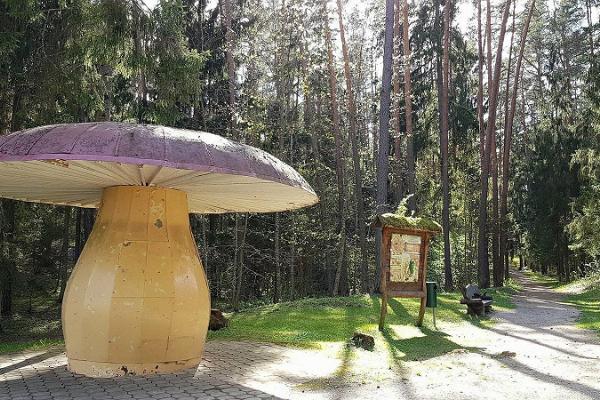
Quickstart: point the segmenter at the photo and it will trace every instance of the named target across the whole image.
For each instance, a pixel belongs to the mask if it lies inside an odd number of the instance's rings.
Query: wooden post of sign
[[[422,291],[424,295],[420,300],[420,306],[419,313],[416,325],[419,327],[423,325],[422,324],[424,317],[426,305],[427,291],[426,283],[427,271],[427,259],[430,236],[426,233],[423,237],[424,239],[421,244],[421,260],[422,264],[421,269],[423,272],[422,287]]]
[[[382,295],[381,296],[381,306],[379,326],[379,330],[381,331],[383,330],[385,318],[387,314],[387,307],[388,303],[387,294],[387,282],[388,278],[387,276],[389,272],[387,268],[383,267],[381,277],[381,282],[380,286]]]

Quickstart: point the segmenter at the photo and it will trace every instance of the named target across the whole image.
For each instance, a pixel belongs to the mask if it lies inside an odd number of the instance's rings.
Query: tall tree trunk
[[[393,85],[392,90],[393,108],[392,125],[394,140],[394,148],[393,183],[394,203],[399,204],[402,199],[404,190],[404,183],[405,177],[403,172],[402,142],[401,125],[400,121],[401,115],[400,88],[400,80],[402,64],[401,60],[402,48],[402,43],[396,39],[393,50]],[[401,15],[401,0],[395,0],[394,21],[394,37],[399,38],[401,30],[400,13]]]
[[[243,273],[244,261],[244,254],[246,239],[248,218],[248,214],[244,214],[243,217],[239,215],[236,215],[236,238],[235,242],[236,246],[235,253],[235,261],[234,266],[235,270],[234,275],[236,278],[234,287],[233,305],[234,310],[239,310],[239,306],[241,295]],[[243,218],[243,222],[240,228],[240,219]]]
[[[274,244],[274,252],[275,274],[275,282],[273,298],[273,303],[278,303],[281,299],[282,290],[281,273],[280,250],[280,233],[281,229],[280,218],[280,213],[275,213],[275,221]]]
[[[137,86],[136,91],[137,97],[136,114],[138,123],[145,123],[145,115],[147,108],[147,90],[145,70],[143,60],[146,55],[146,32],[144,20],[146,16],[140,7],[133,7],[133,22],[134,26],[133,35],[134,52],[136,61],[135,63]]]
[[[495,60],[493,79],[491,87],[489,87],[489,98],[488,121],[486,129],[486,139],[484,157],[484,161],[482,165],[479,210],[479,238],[478,243],[479,279],[481,288],[488,288],[490,283],[489,276],[488,242],[487,219],[487,199],[489,184],[489,174],[491,157],[492,139],[495,134],[495,126],[499,85],[502,61],[502,51],[507,22],[510,11],[510,0],[507,0],[504,6]]]
[[[322,166],[321,161],[319,141],[319,129],[313,125],[313,115],[320,115],[320,97],[317,97],[317,105],[315,108],[313,94],[310,88],[310,77],[307,58],[309,57],[308,47],[305,42],[303,45],[303,55],[301,60],[301,64],[303,79],[303,83],[302,87],[304,88],[303,95],[304,99],[303,106],[303,124],[304,132],[310,135],[310,140],[313,166],[315,173],[314,179],[315,181],[315,188],[318,194],[324,193],[324,187],[321,170]],[[321,201],[319,204],[320,220],[322,229],[325,229],[325,202]]]
[[[513,87],[510,101],[510,105],[507,109],[507,116],[505,124],[502,171],[502,177],[503,181],[502,185],[500,217],[501,229],[500,245],[502,254],[506,254],[507,242],[507,223],[506,219],[507,213],[507,204],[509,180],[510,168],[510,155],[512,143],[512,133],[517,100],[522,63],[527,36],[532,16],[535,9],[535,0],[531,0],[530,3],[527,16],[521,32],[520,45],[515,69]],[[505,279],[509,279],[509,261],[505,266]]]
[[[360,258],[361,284],[362,291],[366,293],[369,289],[368,274],[367,242],[366,241],[366,223],[364,213],[364,201],[362,191],[362,174],[360,162],[360,150],[359,135],[357,123],[357,113],[355,101],[355,94],[353,88],[348,47],[346,43],[341,0],[337,0],[337,9],[344,62],[344,71],[347,93],[347,103],[349,118],[350,131],[354,176],[354,190],[357,216],[357,220],[361,258]]]
[[[594,34],[592,16],[592,11],[591,0],[585,0],[586,12],[586,16],[588,27],[588,32],[590,51],[590,57],[591,63],[594,63]],[[530,12],[531,14],[531,9]]]
[[[229,110],[228,108],[229,119],[228,117],[230,136],[239,139],[236,131],[235,120],[235,104],[236,100],[235,87],[235,64],[233,55],[234,45],[234,32],[232,28],[232,12],[230,0],[222,0],[225,28],[226,54],[226,60],[228,79],[228,102]]]
[[[0,220],[1,246],[2,253],[0,255],[0,316],[10,316],[13,311],[13,288],[16,271],[14,240],[16,227],[16,219],[15,215],[16,201],[11,199],[1,199],[0,204],[2,211],[2,220]],[[22,128],[23,120],[22,110],[23,104],[22,88],[18,84],[18,79],[17,83],[13,83],[14,87],[14,92],[12,98],[10,128],[11,132],[15,132]],[[23,66],[19,66],[18,70],[22,70]]]
[[[336,270],[332,292],[333,296],[338,294],[340,280],[342,274],[344,254],[346,247],[345,208],[345,190],[344,175],[343,142],[340,127],[340,119],[337,98],[337,80],[334,62],[333,50],[331,32],[328,23],[326,21],[325,31],[328,56],[328,64],[330,100],[332,119],[332,127],[334,134],[335,142],[336,176],[338,195],[338,220],[337,225],[338,238],[336,260]],[[323,5],[325,20],[328,21],[327,15],[327,2],[324,0]]]
[[[479,145],[480,165],[483,169],[485,150],[485,126],[483,106],[483,96],[484,80],[483,76],[484,64],[484,47],[482,31],[482,0],[478,0],[477,5],[477,27],[478,61],[478,79],[477,102],[478,128],[479,130]],[[473,240],[473,233],[471,228],[471,234],[470,239]],[[478,274],[481,274],[481,266],[478,270]],[[481,283],[481,278],[479,280]]]
[[[478,52],[478,80],[477,103],[478,124],[479,130],[479,141],[480,163],[482,166],[484,162],[485,142],[485,131],[483,107],[483,90],[484,84],[483,77],[484,59],[481,18],[481,6],[482,0],[479,0],[477,4],[477,30]]]
[[[388,174],[389,168],[388,164],[389,150],[389,131],[392,76],[393,31],[394,13],[394,0],[386,0],[384,44],[382,82],[380,101],[379,130],[377,164],[377,172],[376,176],[377,184],[376,209],[377,214],[385,213],[388,207]],[[381,259],[380,255],[382,243],[382,229],[377,227],[375,231],[376,241],[376,254],[377,276],[379,278],[381,269]],[[377,279],[376,284],[379,289],[379,279]]]
[[[448,153],[449,129],[448,125],[449,113],[449,78],[450,14],[452,5],[451,0],[445,0],[443,20],[443,49],[441,75],[438,79],[438,87],[441,83],[440,98],[440,139],[441,173],[443,203],[442,218],[444,242],[444,264],[445,290],[453,290],[453,283],[451,263],[450,244],[450,232],[449,211],[450,203],[449,184],[448,161]]]
[[[68,256],[68,252],[70,239],[70,234],[71,216],[72,212],[71,207],[64,207],[63,228],[63,234],[60,253],[61,255],[61,261],[59,269],[59,280],[60,284],[58,302],[62,302],[64,295],[65,290],[68,276],[68,266],[71,262]]]
[[[499,245],[499,227],[498,178],[498,169],[499,169],[497,153],[497,141],[495,129],[492,133],[492,139],[490,151],[490,164],[492,179],[492,217],[490,221],[492,229],[492,244],[493,282],[495,287],[501,287],[503,284],[503,265],[500,260]]]
[[[297,234],[296,229],[292,229],[292,236],[290,244],[290,261],[289,284],[289,300],[294,300],[296,297],[296,238]],[[296,223],[292,215],[292,226],[295,226]]]
[[[16,271],[16,264],[15,260],[16,254],[16,201],[9,199],[2,199],[2,209],[3,213],[2,230],[2,234],[3,252],[1,261],[2,263],[0,270],[0,290],[1,294],[0,301],[0,316],[10,316],[13,312],[13,289]]]
[[[500,149],[501,162],[499,164],[498,173],[502,172],[502,185],[499,190],[499,197],[495,204],[499,209],[498,219],[495,226],[497,231],[498,255],[498,263],[502,265],[498,267],[499,280],[503,286],[505,280],[509,278],[509,262],[506,240],[508,227],[505,222],[502,207],[502,194],[504,190],[504,173],[506,162],[504,155],[506,150],[507,138],[507,134],[506,129],[509,116],[510,90],[512,64],[514,39],[516,31],[515,27],[516,13],[516,1],[512,2],[512,17],[511,38],[509,48],[509,56],[507,66],[507,72],[505,90],[504,113],[504,127],[502,147]]]
[[[409,9],[408,0],[403,0],[402,17],[403,34],[402,34],[404,69],[404,92],[405,114],[406,136],[406,156],[408,193],[413,195],[408,199],[408,207],[409,211],[416,211],[416,185],[415,162],[413,130],[412,109],[412,91],[411,72],[412,68],[409,29]]]
[[[492,54],[492,44],[493,40],[492,33],[491,0],[486,0],[486,45],[487,53],[486,60],[487,64],[488,86],[488,96],[491,89],[493,82],[493,76],[492,65],[493,61]]]

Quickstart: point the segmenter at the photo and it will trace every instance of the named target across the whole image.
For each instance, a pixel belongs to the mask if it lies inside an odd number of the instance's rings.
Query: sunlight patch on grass
[[[406,339],[426,336],[424,332],[416,326],[406,325],[388,325],[388,329],[392,332],[394,336],[400,339]]]
[[[574,294],[567,296],[566,300],[571,304],[575,305],[582,313],[578,321],[578,326],[585,329],[590,329],[595,331],[600,335],[600,288],[597,288],[589,290],[582,293]]]
[[[229,327],[215,332],[209,332],[209,340],[241,340],[265,342],[309,348],[320,348],[324,342],[347,342],[356,331],[377,337],[380,311],[380,296],[360,296],[308,299],[259,307],[232,314]],[[402,330],[413,330],[419,308],[419,299],[400,299],[394,298],[389,301],[386,326],[398,331],[397,337],[403,337]],[[438,294],[437,323],[459,323],[467,321],[477,324],[488,319],[474,319],[466,315],[466,307],[460,304],[461,295],[455,292]],[[510,297],[519,289],[514,284],[503,288],[485,290],[494,297],[494,310],[506,310],[514,307]],[[431,309],[427,309],[424,322],[424,328],[433,327]]]
[[[523,273],[534,280],[539,284],[553,289],[557,289],[564,285],[559,282],[557,278],[553,276],[546,275],[542,275],[541,273],[529,270],[528,270]]]
[[[0,354],[27,351],[43,350],[53,346],[60,345],[64,344],[63,340],[57,339],[39,339],[39,340],[24,342],[6,342],[0,343]]]

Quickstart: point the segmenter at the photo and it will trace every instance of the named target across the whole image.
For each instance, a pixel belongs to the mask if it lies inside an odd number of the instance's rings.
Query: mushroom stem
[[[101,206],[96,223],[68,282],[62,309],[63,327],[69,369],[74,372],[93,377],[170,372],[197,366],[200,361],[205,341],[210,314],[210,298],[206,278],[189,225],[187,194],[182,191],[157,187],[129,186],[116,186],[104,189]]]

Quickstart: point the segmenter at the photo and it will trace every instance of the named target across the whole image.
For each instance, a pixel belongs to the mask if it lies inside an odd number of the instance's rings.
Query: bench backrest
[[[465,287],[465,293],[464,291],[465,298],[470,299],[474,299],[472,298],[476,295],[480,295],[480,290],[478,286],[474,284],[470,284]]]

